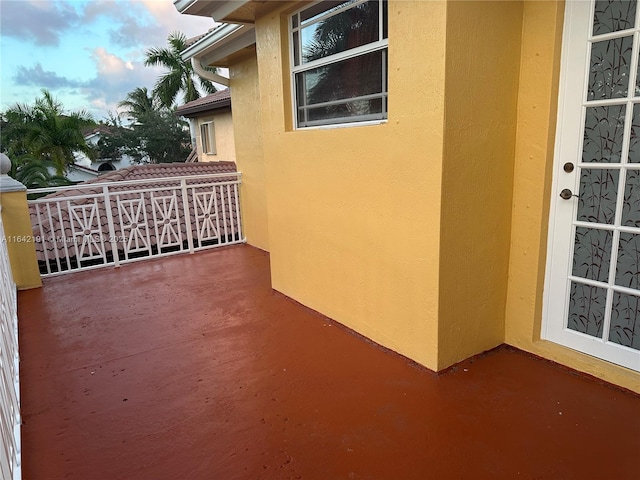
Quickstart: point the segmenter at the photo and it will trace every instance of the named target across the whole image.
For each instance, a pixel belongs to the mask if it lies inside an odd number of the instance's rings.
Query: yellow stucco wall
[[[12,270],[13,281],[19,289],[39,288],[42,284],[38,266],[33,238],[33,234],[29,216],[25,191],[17,191],[15,192],[0,192],[0,207],[5,238],[0,238],[0,241],[6,242]]]
[[[262,119],[259,106],[260,100],[257,60],[255,56],[233,65],[229,69],[232,101],[234,116],[237,120],[234,124],[236,161],[239,170],[242,174],[241,196],[244,232],[249,244],[267,251],[269,250],[269,234],[267,218],[266,182],[262,133]]]
[[[445,115],[444,163],[443,169],[440,268],[440,302],[438,328],[439,369],[504,343],[504,317],[510,244],[511,201],[513,185],[513,159],[515,144],[517,95],[522,17],[522,4],[518,2],[470,2],[454,1],[447,5]]]
[[[389,0],[389,120],[379,125],[299,130],[292,129],[286,18],[301,3],[289,2],[256,21],[257,55],[230,68],[237,143],[237,161],[246,178],[243,204],[248,233],[271,250],[272,287],[368,337],[435,370],[504,342],[639,392],[638,374],[540,339],[547,228],[557,106],[563,4],[555,2],[440,2]]]
[[[232,114],[231,110],[212,114],[197,118],[197,126],[196,138],[198,149],[199,158],[201,162],[219,161],[236,161],[234,133]],[[203,152],[201,134],[201,125],[207,122],[214,122],[215,138],[216,154],[208,154]]]
[[[445,4],[441,2],[397,1],[389,4],[389,100],[390,110],[388,122],[380,125],[293,131],[290,127],[290,95],[285,13],[291,11],[291,4],[283,4],[278,11],[256,21],[260,99],[267,184],[268,215],[273,288],[350,327],[372,339],[433,369],[437,368],[437,346],[439,234],[444,106]],[[428,53],[428,62],[416,58],[416,52]]]
[[[640,393],[640,374],[598,359],[540,339],[550,197],[556,122],[560,56],[564,13],[564,3],[540,1],[524,3],[522,47],[518,104],[518,128],[516,140],[510,263],[505,323],[505,341],[509,344]]]

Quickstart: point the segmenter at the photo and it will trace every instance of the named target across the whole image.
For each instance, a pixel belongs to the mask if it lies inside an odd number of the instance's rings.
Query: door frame
[[[640,372],[640,351],[566,328],[570,282],[568,278],[572,269],[575,230],[574,223],[578,203],[576,197],[566,200],[560,198],[560,192],[566,188],[575,193],[579,192],[580,181],[579,154],[582,149],[584,118],[583,97],[587,87],[590,58],[589,42],[592,16],[595,2],[591,0],[587,2],[567,1],[565,5],[558,97],[558,106],[547,242],[547,252],[544,285],[541,338],[572,349]],[[564,162],[572,162],[577,167],[569,174],[563,170]],[[565,292],[564,297],[553,293],[559,289]],[[631,66],[637,71],[637,55]]]

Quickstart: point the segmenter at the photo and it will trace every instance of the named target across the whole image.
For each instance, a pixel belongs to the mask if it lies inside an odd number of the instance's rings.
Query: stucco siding
[[[286,17],[295,5],[289,4],[256,22],[260,92],[266,172],[271,261],[273,287],[306,305],[354,329],[360,333],[433,369],[437,367],[438,265],[444,103],[444,77],[445,3],[400,1],[389,4],[389,121],[379,125],[326,129],[292,130],[291,123]],[[424,45],[428,45],[429,61],[417,61],[416,52],[424,51]]]
[[[522,17],[522,4],[518,2],[455,2],[447,4],[444,166],[443,170],[440,268],[439,369],[444,368],[463,359],[502,344],[504,337],[504,312],[510,244],[511,204],[513,184],[513,158],[515,145],[517,98]]]
[[[230,69],[231,92],[234,115],[234,134],[237,169],[242,173],[241,201],[244,230],[248,243],[264,250],[269,251],[269,235],[267,219],[267,210],[265,165],[262,135],[262,120],[259,104],[259,83],[256,57],[254,56],[239,63],[234,64]]]

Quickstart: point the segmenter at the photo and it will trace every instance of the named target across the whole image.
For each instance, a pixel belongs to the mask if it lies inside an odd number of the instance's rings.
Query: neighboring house
[[[91,180],[99,176],[100,172],[92,168],[81,165],[76,163],[69,165],[67,171],[65,175],[66,178],[73,182],[82,182]],[[52,173],[55,172],[51,169]]]
[[[285,2],[174,0],[180,13],[207,16],[224,23],[183,52],[197,66],[229,67],[237,164],[243,175],[243,219],[248,243],[269,251],[273,288],[437,372],[466,358],[505,343],[640,392],[640,155],[638,147],[640,31],[634,2],[483,1]]]
[[[231,97],[229,89],[224,89],[183,105],[176,109],[176,115],[183,116],[189,120],[192,143],[197,152],[197,157],[199,162],[218,161],[235,161],[235,151],[231,103]]]
[[[132,165],[131,157],[124,155],[117,159],[113,159],[105,158],[92,160],[82,153],[77,153],[76,156],[75,164],[70,166],[66,176],[70,180],[75,182],[88,180],[103,173],[128,167]],[[100,125],[90,129],[83,133],[88,146],[96,146],[103,135],[110,133],[109,126]]]

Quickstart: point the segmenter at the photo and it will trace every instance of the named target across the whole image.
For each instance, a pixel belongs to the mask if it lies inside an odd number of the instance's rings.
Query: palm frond
[[[183,60],[181,55],[187,46],[187,39],[183,32],[171,32],[167,39],[168,47],[154,47],[147,50],[145,54],[145,65],[163,67],[168,70],[159,77],[153,89],[153,93],[164,107],[171,108],[174,104],[178,96],[181,92],[185,103],[201,97],[201,92],[210,93],[218,91],[212,83],[196,74],[190,62]]]

